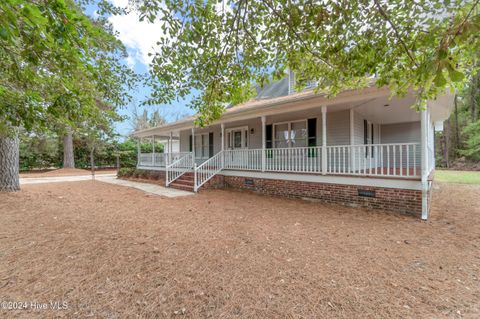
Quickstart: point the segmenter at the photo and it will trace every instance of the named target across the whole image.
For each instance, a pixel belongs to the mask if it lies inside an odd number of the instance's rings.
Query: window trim
[[[308,119],[301,119],[299,120],[285,121],[279,122],[275,122],[271,124],[272,126],[272,148],[277,148],[276,145],[277,139],[275,138],[276,136],[276,125],[288,124],[288,137],[287,141],[288,145],[287,148],[291,148],[308,147]],[[307,136],[303,139],[305,139],[305,146],[292,147],[291,130],[292,124],[295,123],[301,123],[299,122],[304,122],[305,124],[305,128],[307,132]]]

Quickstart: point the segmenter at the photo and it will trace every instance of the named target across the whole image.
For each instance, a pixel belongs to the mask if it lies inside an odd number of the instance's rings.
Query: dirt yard
[[[431,221],[425,222],[407,216],[263,196],[234,191],[210,190],[188,198],[163,198],[124,187],[90,181],[23,186],[21,193],[0,194],[0,301],[28,302],[25,310],[0,310],[0,318],[330,318],[480,318],[480,186],[441,185],[435,192]],[[52,301],[65,305],[66,310],[32,310],[32,301],[38,307]]]

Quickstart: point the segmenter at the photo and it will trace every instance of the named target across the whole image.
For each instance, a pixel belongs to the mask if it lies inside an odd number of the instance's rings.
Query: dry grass
[[[85,182],[26,185],[20,193],[0,194],[0,300],[48,302],[54,300],[68,301],[68,309],[60,311],[0,311],[0,318],[340,318],[478,318],[480,314],[480,209],[478,203],[480,187],[443,184],[435,192],[431,221],[423,222],[413,217],[221,190],[205,191],[194,197],[170,199],[147,195],[140,191],[98,182]]]

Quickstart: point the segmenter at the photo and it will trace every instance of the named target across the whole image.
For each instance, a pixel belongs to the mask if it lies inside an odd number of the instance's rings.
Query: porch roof
[[[251,100],[247,102],[239,104],[225,110],[220,119],[210,125],[218,125],[218,124],[287,112],[298,111],[323,106],[333,107],[368,99],[372,99],[380,97],[387,97],[391,95],[391,90],[387,87],[375,87],[373,81],[368,88],[346,90],[340,93],[333,98],[323,93],[317,93],[313,90],[309,90],[288,95],[272,98]],[[194,122],[197,116],[191,116],[175,122],[152,128],[134,132],[133,136],[138,137],[143,137],[155,135],[167,135],[172,131],[174,135],[178,136],[180,130],[186,130],[195,127]],[[439,104],[433,108],[432,117],[434,121],[442,120],[450,114],[453,104],[453,95],[447,94],[434,101],[429,101],[430,104]]]

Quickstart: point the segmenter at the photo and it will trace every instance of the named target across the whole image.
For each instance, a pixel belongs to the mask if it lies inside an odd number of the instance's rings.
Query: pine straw
[[[61,311],[0,311],[0,318],[335,318],[432,318],[479,317],[480,308],[480,209],[478,203],[480,187],[443,185],[433,193],[435,200],[431,220],[426,223],[412,217],[395,214],[256,195],[237,191],[209,190],[192,197],[171,199],[147,195],[141,191],[99,182],[85,181],[24,186],[20,193],[0,194],[0,300],[50,302],[67,301],[69,309]]]

